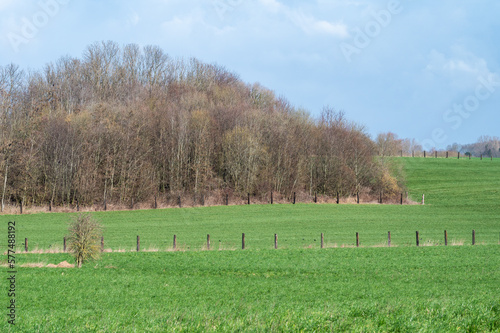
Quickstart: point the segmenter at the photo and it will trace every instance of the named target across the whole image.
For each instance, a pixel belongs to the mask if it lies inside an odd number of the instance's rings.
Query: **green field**
[[[415,232],[419,231],[422,244],[444,244],[444,229],[448,232],[449,242],[457,244],[471,244],[472,230],[476,230],[476,241],[480,244],[498,244],[500,235],[500,159],[486,160],[405,158],[410,199],[420,202],[423,193],[426,198],[426,205],[380,205],[372,204],[350,205],[304,204],[231,206],[111,212],[99,212],[94,214],[105,226],[105,247],[114,250],[135,250],[137,234],[141,239],[141,248],[165,250],[172,248],[173,234],[177,235],[178,247],[187,250],[199,250],[205,248],[207,234],[211,235],[212,249],[236,249],[241,247],[241,234],[245,232],[247,249],[271,249],[274,245],[274,233],[278,234],[279,247],[288,248],[320,247],[320,234],[324,233],[326,246],[355,246],[355,233],[359,232],[361,246],[379,246],[387,243],[387,232],[391,230],[392,244],[402,246],[415,245]],[[51,213],[16,216],[1,216],[2,220],[15,219],[18,224],[17,240],[28,239],[30,249],[62,249],[63,241],[69,219],[68,214]]]
[[[500,177],[500,160],[473,160],[405,158],[401,159],[405,164],[410,198],[418,202],[425,193],[426,205],[317,205],[313,204],[240,206],[95,213],[105,227],[105,247],[114,250],[134,250],[137,235],[141,235],[141,248],[160,252],[105,253],[100,261],[85,265],[82,269],[38,268],[19,267],[17,275],[17,330],[33,332],[80,331],[200,331],[456,331],[463,332],[500,331]],[[1,216],[4,228],[9,220],[16,220],[18,247],[28,237],[30,249],[60,249],[70,214],[35,214],[19,216]],[[17,255],[20,263],[55,263],[72,258],[66,254],[29,253]],[[447,229],[450,246],[415,247],[415,233],[418,229],[422,245],[444,245],[443,231]],[[7,304],[6,271],[3,267],[1,304]],[[170,252],[174,233],[182,251]],[[279,236],[279,250],[272,250],[274,232]],[[327,249],[319,249],[320,233],[324,233]],[[212,251],[205,251],[207,234],[211,235]],[[6,317],[0,324],[0,331],[10,331]],[[393,248],[386,247],[387,231],[391,231]],[[246,234],[246,251],[240,250],[242,232]],[[360,234],[361,248],[354,248],[356,231]],[[475,229],[477,246],[471,246],[471,231]]]

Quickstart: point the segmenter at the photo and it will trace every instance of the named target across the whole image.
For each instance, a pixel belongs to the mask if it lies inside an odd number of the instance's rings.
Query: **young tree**
[[[80,214],[72,220],[69,226],[67,239],[69,246],[69,252],[72,253],[75,258],[78,268],[80,268],[85,261],[98,259],[100,255],[100,248],[99,241],[102,235],[102,226],[89,214]]]

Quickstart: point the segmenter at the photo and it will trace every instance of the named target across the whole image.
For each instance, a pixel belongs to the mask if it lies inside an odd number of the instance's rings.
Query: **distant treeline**
[[[464,145],[454,144],[447,147],[450,149],[456,150],[466,155],[469,155],[477,157],[483,156],[484,157],[500,157],[500,138],[496,137],[486,136],[481,136],[476,143],[468,144]]]
[[[26,205],[44,205],[51,201],[55,205],[72,204],[78,199],[80,205],[89,205],[106,200],[110,203],[125,203],[149,200],[156,195],[175,196],[189,194],[217,195],[221,194],[266,196],[271,190],[287,197],[295,192],[348,196],[360,192],[389,195],[400,195],[402,185],[398,170],[379,157],[377,146],[360,126],[346,120],[341,112],[325,107],[320,117],[312,118],[307,112],[294,108],[285,99],[276,97],[273,92],[257,84],[245,84],[235,74],[218,65],[203,63],[197,60],[171,59],[160,47],[129,45],[122,47],[113,42],[97,42],[85,49],[82,59],[64,57],[40,70],[23,70],[13,64],[0,67],[0,172],[2,204],[22,202]]]

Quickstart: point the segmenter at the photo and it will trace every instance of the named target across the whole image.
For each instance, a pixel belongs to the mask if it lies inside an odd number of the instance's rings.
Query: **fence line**
[[[459,159],[464,156],[458,151],[438,151],[434,150],[430,151],[418,151],[412,150],[411,153],[401,151],[397,154],[386,156],[385,157],[410,157],[415,158],[415,157],[419,158],[423,157],[424,158],[454,158]],[[493,158],[492,153],[487,156],[483,154],[478,155],[480,156],[473,156],[469,153],[465,153],[465,157],[470,160],[472,157],[480,159],[482,161],[484,157],[488,157],[492,162]],[[379,155],[379,157],[384,157],[384,155]]]
[[[419,247],[422,239],[419,231],[415,231],[415,245]],[[359,232],[355,232],[355,247],[361,247],[360,234]],[[245,233],[242,233],[241,245],[241,249],[245,251],[246,245],[246,238]],[[324,233],[320,233],[320,248],[323,249],[325,248],[325,242]],[[178,250],[177,241],[177,235],[173,234],[173,239],[172,250]],[[475,228],[472,232],[471,246],[476,246],[476,232]],[[387,240],[387,247],[391,247],[392,243],[392,238],[391,233],[392,232],[388,231]],[[210,238],[210,234],[207,234],[206,243],[206,250],[211,250]],[[136,251],[140,253],[140,237],[141,236],[137,235],[136,242]],[[447,230],[444,230],[444,246],[448,246],[448,234]],[[278,249],[278,235],[276,232],[274,235],[274,249]],[[102,235],[100,245],[101,252],[104,252],[104,238]],[[67,251],[66,236],[63,239],[63,252]],[[25,252],[29,252],[28,245],[28,238],[25,238]],[[499,238],[498,244],[500,245],[500,233]]]
[[[362,202],[360,193],[357,192],[351,196],[345,197],[358,204],[363,203],[372,203],[376,201],[380,204],[384,204],[384,196],[383,192],[379,192],[378,199],[376,196],[371,200]],[[404,205],[404,193],[408,198],[408,192],[405,192],[398,195],[389,197],[394,202],[391,204],[397,204]],[[318,195],[315,191],[313,195],[308,195],[309,199],[301,202],[305,203],[318,203]],[[101,207],[100,205],[96,206],[88,206],[88,208],[98,210],[98,206],[103,211],[108,211],[107,200],[104,200]],[[287,203],[295,204],[299,202],[296,192],[293,192],[291,199],[285,200],[285,204]],[[334,197],[324,196],[326,198],[332,200],[337,204],[340,204],[340,194],[338,191]],[[80,206],[78,200],[76,200],[76,205],[71,207],[61,207],[64,209],[71,209],[76,212],[80,212]],[[159,208],[158,199],[155,195],[152,202],[149,207],[153,209]],[[136,207],[136,203],[132,197],[129,205],[124,209],[134,210]],[[23,203],[19,203],[19,214],[21,215],[25,213],[26,207]],[[229,206],[230,202],[228,194],[225,194],[222,205]],[[248,192],[246,200],[243,201],[247,206],[252,204],[251,200],[252,196]],[[267,204],[274,204],[274,196],[272,190],[270,193],[270,199]],[[177,196],[177,204],[179,208],[182,208],[182,200],[181,196]],[[53,212],[53,207],[52,202],[49,202],[49,212]],[[202,195],[201,200],[204,206],[204,198]],[[261,202],[257,202],[257,204],[266,204]],[[237,196],[236,199],[242,199],[241,197]],[[165,208],[173,208],[171,205]],[[195,201],[193,205],[197,205]],[[241,203],[241,200],[237,201]]]
[[[433,158],[444,158],[448,159],[451,155],[449,151],[432,151]],[[98,205],[89,206],[97,211],[99,206],[100,206],[103,211],[108,211],[107,198],[103,198],[102,206]],[[80,207],[78,198],[74,198],[74,202],[70,205],[78,212],[80,211]],[[296,192],[293,192],[292,198],[288,197],[288,202],[294,204],[297,202]],[[150,207],[157,209],[158,207],[157,195],[154,195],[153,202]],[[314,192],[314,196],[310,195],[311,200],[306,202],[312,202],[317,203],[318,201],[317,192]],[[226,192],[223,202],[223,205],[229,206],[229,196]],[[360,200],[359,191],[353,194],[356,203],[359,204]],[[24,206],[22,200],[19,204],[19,214],[22,215]],[[182,208],[181,196],[179,195],[177,199],[177,204],[179,208]],[[246,200],[247,205],[251,205],[251,196],[248,192]],[[270,191],[270,204],[274,204],[273,191]],[[130,210],[134,210],[134,199],[132,196],[130,204]],[[52,201],[49,201],[48,206],[49,212],[52,212],[53,205]],[[340,205],[340,195],[337,191],[336,203]],[[200,199],[200,203],[204,206],[205,202],[203,193]],[[379,198],[379,204],[383,204],[383,197],[381,192]],[[417,156],[415,151],[412,150],[411,157],[420,157],[422,156]],[[460,159],[462,153],[458,152],[452,152],[457,154],[457,159]],[[400,157],[409,157],[404,154],[403,151],[400,151]],[[427,151],[423,151],[423,157],[427,159]],[[401,193],[401,197],[400,204],[403,205],[403,193]],[[481,153],[478,158],[482,161],[484,156]],[[469,152],[466,156],[468,156],[469,160],[473,157]],[[493,161],[493,157],[490,153],[490,160]],[[196,195],[193,201],[196,206]],[[13,203],[14,208],[17,203]]]

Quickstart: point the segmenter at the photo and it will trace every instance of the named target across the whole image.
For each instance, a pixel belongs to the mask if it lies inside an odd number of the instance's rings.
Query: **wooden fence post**
[[[248,193],[247,200],[247,204],[250,205],[250,193]]]
[[[324,247],[324,235],[325,234],[321,233],[321,249],[325,248]]]
[[[28,252],[28,238],[25,238],[25,252]]]
[[[400,204],[403,205],[403,193],[401,193]]]
[[[414,150],[412,150],[412,157],[414,157],[415,153],[414,155]]]
[[[210,250],[210,236],[211,235],[207,234],[207,250]]]
[[[242,233],[242,250],[246,249],[245,248],[245,233]]]
[[[271,191],[271,204],[273,204],[273,191]]]
[[[176,236],[174,233],[173,238],[173,250],[176,250]]]
[[[379,199],[379,203],[382,204],[383,203],[382,192],[380,192]]]
[[[475,230],[472,230],[472,245],[475,245],[476,238],[475,235]]]
[[[293,195],[293,204],[297,203],[296,202],[296,192],[294,192]]]
[[[181,201],[181,197],[179,194],[178,199],[178,203],[180,209],[182,206]]]
[[[23,205],[21,200],[20,205],[20,215],[24,214],[23,213]]]
[[[337,194],[336,203],[339,204],[339,193],[337,190]]]
[[[137,235],[137,252],[141,251],[140,250],[140,237],[141,236]]]
[[[134,201],[132,197],[131,200],[130,209],[132,210],[134,206]]]
[[[360,201],[359,200],[359,192],[356,193],[356,199],[358,205]]]
[[[315,192],[314,202],[317,203],[317,192]]]
[[[426,158],[426,151],[424,151],[424,158]]]
[[[458,159],[460,159],[460,152],[458,152]]]
[[[53,211],[52,210],[52,201],[49,201],[49,212]]]
[[[104,211],[108,210],[107,209],[107,206],[106,199],[104,199]]]
[[[274,234],[274,248],[277,249],[278,247],[278,238],[277,234]]]
[[[418,248],[419,244],[419,233],[420,232],[416,231],[416,245]]]
[[[201,199],[201,204],[203,207],[205,202],[204,199],[204,194],[202,194],[201,197],[200,201]]]
[[[226,194],[225,202],[226,201],[225,203],[227,207],[228,205],[228,194]]]
[[[359,234],[360,233],[356,232],[356,247],[359,247]]]
[[[446,229],[444,232],[445,246],[449,245],[448,244],[448,237]]]
[[[77,198],[76,200],[77,212],[79,212],[79,201]]]
[[[449,156],[449,152],[447,150],[446,154],[446,158],[450,157]]]
[[[64,237],[63,240],[63,252],[66,252],[66,237]]]
[[[104,252],[104,238],[105,237],[101,236],[101,252]]]
[[[401,150],[401,157],[403,157],[403,150]]]
[[[483,158],[483,154],[480,155],[480,159],[482,162]]]
[[[157,209],[157,198],[155,194],[154,199],[154,209]]]
[[[388,247],[391,247],[391,233],[389,230],[388,235]]]

